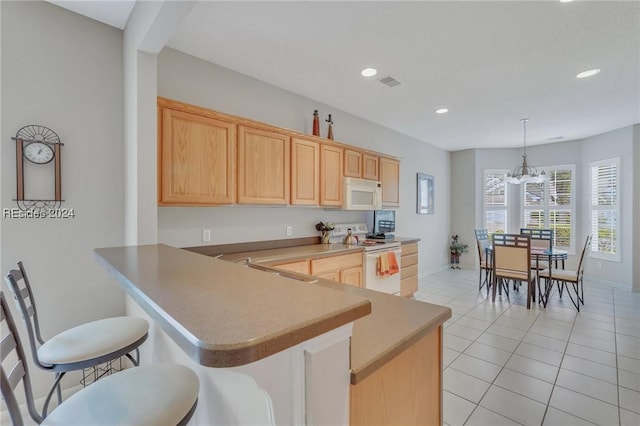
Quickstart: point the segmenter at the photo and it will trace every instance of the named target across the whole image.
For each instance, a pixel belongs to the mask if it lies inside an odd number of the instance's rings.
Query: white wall
[[[584,139],[581,145],[581,158],[583,169],[578,175],[585,182],[589,182],[590,176],[589,163],[595,161],[617,157],[621,157],[621,167],[619,195],[620,201],[620,225],[621,262],[617,262],[588,258],[585,267],[585,275],[606,282],[619,284],[631,289],[632,285],[633,267],[633,178],[634,174],[633,151],[633,126],[627,127]],[[590,184],[582,185],[578,208],[584,212],[579,234],[581,237],[591,233],[590,224]]]
[[[633,291],[640,292],[640,124],[636,124],[633,128],[633,137],[634,167],[633,186],[634,184],[633,207],[633,226],[632,231],[633,239],[633,251],[634,255],[633,266]]]
[[[325,105],[171,49],[165,48],[158,57],[158,95],[169,98],[295,130],[310,133],[313,109],[318,109],[322,118],[331,113],[334,119],[334,133],[336,140],[352,145],[371,149],[402,158],[400,191],[401,207],[397,214],[397,236],[420,237],[420,274],[438,269],[447,263],[446,254],[450,220],[449,153],[445,151]],[[210,208],[184,208],[162,207],[158,209],[158,241],[178,246],[201,246],[200,229],[212,229],[213,244],[222,243],[286,238],[285,225],[293,225],[294,237],[317,236],[313,224],[320,220],[339,222],[370,220],[371,214],[320,209],[321,208],[231,206]],[[432,215],[416,215],[416,175],[417,171],[435,176],[436,192],[436,213]],[[321,134],[326,135],[326,128],[322,125]]]
[[[62,185],[63,207],[75,209],[75,219],[2,219],[1,258],[0,267],[3,275],[20,260],[24,261],[37,299],[43,333],[46,337],[82,322],[124,313],[124,300],[122,291],[93,258],[92,250],[97,247],[123,245],[123,129],[122,32],[44,2],[3,2],[1,6],[2,59],[1,208],[16,208],[15,144],[10,138],[25,124],[39,124],[52,128],[65,144],[62,150]],[[32,368],[38,396],[51,382],[54,375]],[[75,385],[70,380],[65,380],[65,385]],[[2,289],[9,291],[3,281]]]
[[[468,253],[462,255],[460,261],[461,266],[468,268],[473,268],[478,267],[479,262],[474,230],[481,227],[476,224],[481,223],[481,211],[480,214],[480,223],[476,218],[475,197],[476,199],[476,177],[475,162],[476,150],[465,150],[455,152],[451,154],[451,185],[452,189],[451,206],[451,234],[457,234],[460,241],[468,245]]]

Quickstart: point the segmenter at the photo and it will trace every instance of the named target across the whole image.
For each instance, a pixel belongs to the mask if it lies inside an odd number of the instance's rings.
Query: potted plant
[[[459,259],[461,254],[468,252],[468,245],[463,243],[459,242],[459,235],[452,235],[452,241],[449,246],[450,254],[450,261],[452,269],[460,269],[459,264]]]

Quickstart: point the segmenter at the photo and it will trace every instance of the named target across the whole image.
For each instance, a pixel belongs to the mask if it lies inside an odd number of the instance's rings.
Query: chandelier
[[[526,141],[526,128],[527,122],[531,119],[527,118],[519,120],[523,123],[524,139],[524,149],[522,157],[523,161],[522,166],[517,167],[507,173],[505,181],[512,184],[531,183],[539,183],[544,182],[546,175],[544,171],[538,172],[536,168],[527,164]]]

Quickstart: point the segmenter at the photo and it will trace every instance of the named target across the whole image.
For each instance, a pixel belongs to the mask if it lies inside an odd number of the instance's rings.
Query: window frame
[[[622,257],[621,210],[620,200],[621,186],[621,157],[614,157],[612,158],[590,162],[589,165],[589,205],[590,209],[589,220],[589,230],[592,235],[592,242],[590,252],[590,257],[604,260],[618,262],[622,262]],[[594,204],[594,199],[593,182],[594,176],[593,172],[595,167],[608,166],[615,165],[616,169],[615,180],[616,178],[615,204],[613,209],[611,205],[602,205]],[[606,252],[598,250],[598,236],[593,234],[594,225],[593,220],[593,216],[594,212],[605,211],[610,211],[615,209],[616,233],[616,253]]]
[[[575,255],[576,251],[576,177],[576,164],[567,164],[565,165],[557,165],[542,167],[541,169],[549,176],[551,172],[569,170],[571,174],[571,182],[570,203],[568,207],[564,206],[551,206],[549,202],[550,188],[550,180],[547,176],[543,184],[543,202],[541,206],[527,207],[526,202],[526,184],[522,184],[521,199],[521,211],[520,222],[523,228],[527,226],[526,217],[527,211],[536,211],[541,210],[543,215],[543,222],[542,227],[546,229],[551,229],[550,221],[551,219],[551,212],[556,211],[569,211],[571,220],[570,227],[570,246],[564,246],[556,245],[554,237],[554,248],[565,250],[571,255]]]

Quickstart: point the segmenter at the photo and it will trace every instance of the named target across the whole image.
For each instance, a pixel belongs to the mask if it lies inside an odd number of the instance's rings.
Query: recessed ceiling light
[[[561,3],[567,3],[572,2],[575,0],[560,0]]]
[[[440,108],[435,111],[435,113],[439,114],[443,114],[448,112],[449,110],[446,108]]]
[[[593,76],[599,73],[600,73],[601,70],[596,68],[597,69],[592,69],[581,72],[575,76],[578,78],[585,78]]]
[[[376,75],[377,74],[377,70],[374,68],[366,68],[361,71],[361,75],[365,77],[371,77]]]

